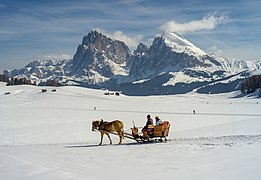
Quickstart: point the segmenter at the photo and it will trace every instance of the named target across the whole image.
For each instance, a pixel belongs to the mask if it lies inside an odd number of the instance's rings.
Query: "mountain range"
[[[74,85],[95,88],[105,88],[109,90],[118,91],[128,95],[146,95],[169,94],[178,94],[187,93],[193,91],[200,93],[219,93],[230,92],[236,90],[242,80],[252,74],[256,74],[261,72],[261,61],[230,60],[215,54],[208,54],[181,36],[174,33],[166,32],[159,36],[155,37],[151,46],[149,47],[144,44],[140,43],[132,54],[129,48],[124,42],[112,39],[104,35],[97,31],[90,31],[88,35],[84,36],[82,42],[78,47],[75,54],[71,60],[44,60],[31,62],[23,68],[11,70],[5,70],[4,74],[10,77],[25,77],[37,82],[40,85],[44,85],[47,80],[51,79],[59,82],[65,85]]]

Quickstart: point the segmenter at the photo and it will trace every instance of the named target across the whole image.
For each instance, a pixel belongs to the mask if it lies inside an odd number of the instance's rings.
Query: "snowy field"
[[[0,90],[0,180],[44,180],[48,179],[61,180],[105,180],[119,180],[148,179],[152,180],[179,179],[196,180],[209,179],[246,180],[244,179],[261,180],[261,110],[261,98],[234,98],[238,93],[232,93],[217,95],[203,95],[194,93],[183,95],[138,97],[118,96],[105,96],[104,91],[75,87],[58,87],[56,92],[52,92],[53,87],[46,87],[47,93],[41,93],[41,87],[29,86],[19,86],[7,87],[1,82]],[[100,136],[98,132],[91,131],[91,122],[102,118],[108,121],[119,119],[124,122],[126,132],[130,132],[134,120],[137,127],[145,124],[147,114],[151,114],[154,118],[157,114],[164,120],[168,120],[171,124],[170,134],[166,143],[138,144],[131,140],[125,138],[122,145],[117,145],[119,138],[112,135],[113,145],[108,145],[109,141],[105,136],[103,146],[98,146]],[[194,109],[197,114],[192,114]],[[5,95],[6,91],[11,93]]]

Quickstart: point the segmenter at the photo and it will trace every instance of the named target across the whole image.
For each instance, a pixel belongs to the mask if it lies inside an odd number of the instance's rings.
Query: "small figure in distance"
[[[162,124],[162,120],[158,117],[160,116],[156,116],[155,118],[156,122],[156,126],[158,126]]]
[[[196,113],[194,109],[193,112],[194,115]]]

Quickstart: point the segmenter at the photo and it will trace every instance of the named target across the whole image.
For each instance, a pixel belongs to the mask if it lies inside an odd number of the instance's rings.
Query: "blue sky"
[[[95,28],[116,39],[126,40],[129,46],[133,49],[139,41],[143,42],[150,45],[152,39],[155,35],[165,31],[172,31],[181,34],[190,41],[202,49],[207,52],[217,51],[224,56],[230,58],[236,58],[248,60],[257,60],[261,59],[261,53],[260,49],[261,41],[261,1],[257,0],[213,0],[209,1],[191,0],[114,0],[112,1],[106,0],[0,0],[0,69],[11,69],[24,67],[29,62],[36,59],[43,59],[54,58],[59,59],[72,57],[76,51],[77,46],[81,43],[82,37]]]

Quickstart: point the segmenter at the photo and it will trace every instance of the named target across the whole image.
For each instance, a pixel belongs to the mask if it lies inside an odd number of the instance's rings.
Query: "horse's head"
[[[92,131],[97,130],[98,130],[100,125],[101,121],[97,120],[98,121],[93,121],[92,124]]]

